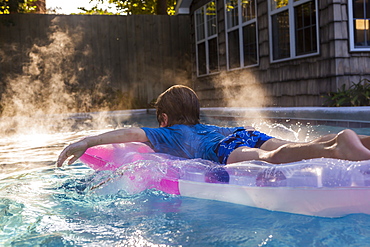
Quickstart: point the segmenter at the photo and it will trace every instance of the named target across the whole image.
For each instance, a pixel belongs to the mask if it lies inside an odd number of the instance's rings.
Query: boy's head
[[[161,94],[157,99],[156,103],[157,117],[160,127],[168,127],[177,124],[194,125],[200,122],[199,118],[200,114],[200,106],[198,98],[195,92],[190,88],[186,86],[180,85],[176,85],[171,87]]]

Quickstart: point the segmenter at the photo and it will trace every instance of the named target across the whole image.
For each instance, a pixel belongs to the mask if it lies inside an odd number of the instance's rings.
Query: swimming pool
[[[117,112],[109,114],[111,120],[102,126],[96,126],[90,115],[83,115],[74,116],[74,128],[44,133],[39,131],[18,135],[2,136],[0,144],[1,165],[0,186],[0,245],[8,246],[186,246],[366,246],[370,241],[370,215],[357,214],[335,219],[305,216],[286,213],[274,212],[228,203],[175,196],[153,190],[149,190],[132,195],[124,191],[111,195],[97,195],[88,190],[103,177],[111,175],[106,173],[97,173],[78,162],[71,166],[60,169],[55,168],[56,157],[64,146],[72,141],[84,136],[96,134],[120,126],[130,126],[134,125],[157,126],[154,113],[141,110],[132,112]],[[332,126],[330,127],[305,123],[301,120],[285,123],[260,119],[231,119],[218,113],[211,117],[209,113],[203,120],[219,124],[239,124],[255,126],[292,139],[309,139],[323,133],[337,131],[346,127]],[[370,128],[355,128],[362,134],[370,134]]]

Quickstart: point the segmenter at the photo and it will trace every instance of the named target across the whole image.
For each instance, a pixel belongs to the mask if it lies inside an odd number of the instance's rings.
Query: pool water
[[[110,176],[109,172],[95,172],[79,162],[62,168],[55,168],[55,162],[58,154],[65,145],[77,139],[109,130],[111,126],[98,129],[84,129],[66,132],[32,133],[2,137],[0,144],[1,169],[0,180],[0,246],[7,246],[366,246],[370,241],[370,215],[358,214],[333,219],[307,216],[263,210],[235,204],[176,196],[153,190],[147,190],[134,194],[130,194],[123,190],[113,194],[97,195],[91,188],[99,183],[101,177]],[[319,126],[288,126],[274,125],[269,127],[272,131],[282,135],[291,134],[292,138],[305,138],[338,130]],[[138,125],[135,119],[122,125]],[[370,129],[360,129],[361,134],[370,134]]]

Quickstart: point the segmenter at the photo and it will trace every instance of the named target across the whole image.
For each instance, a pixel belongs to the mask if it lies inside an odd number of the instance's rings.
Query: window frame
[[[197,77],[201,77],[216,74],[220,72],[220,61],[219,54],[218,33],[218,29],[217,6],[217,0],[212,0],[207,3],[196,10],[194,12],[195,35],[196,65]],[[214,2],[216,9],[215,11],[216,17],[215,16],[216,22],[216,30],[214,34],[209,35],[208,32],[207,7],[211,2]],[[217,63],[216,67],[217,67],[215,71],[210,71],[210,55],[209,51],[210,43],[214,39],[216,39],[217,53]],[[199,54],[198,46],[202,44],[203,42],[205,46],[205,59],[206,73],[200,75]],[[204,38],[198,37],[198,28],[199,26],[197,20],[197,13],[203,10],[203,24],[202,22]]]
[[[292,0],[288,0],[287,5],[279,8],[273,9],[271,5],[273,0],[268,0],[268,4],[269,28],[269,37],[270,59],[270,63],[274,63],[286,61],[308,57],[315,56],[320,54],[320,45],[319,27],[318,0],[298,0],[294,1]],[[314,2],[316,9],[315,22],[316,20],[316,43],[317,51],[315,52],[299,55],[297,55],[296,46],[296,30],[295,7],[308,3],[309,2]],[[290,46],[289,49],[290,53],[289,57],[282,58],[278,59],[274,59],[273,33],[273,16],[274,16],[285,11],[288,11],[289,27],[289,41]]]
[[[353,15],[353,1],[356,1],[354,0],[348,0],[348,18],[349,36],[349,41],[350,51],[353,52],[370,52],[370,45],[367,47],[356,47],[355,44],[355,34],[354,19],[355,19]],[[370,1],[366,4],[370,5]],[[368,19],[367,19],[370,23],[370,18]],[[370,9],[370,6],[367,7]],[[369,41],[370,43],[370,39],[369,37]]]
[[[229,0],[224,0],[225,22],[225,34],[226,52],[227,70],[230,71],[259,66],[259,43],[258,32],[257,9],[257,0],[254,1],[254,8],[255,18],[243,22],[242,7],[242,0],[238,0],[238,24],[232,27],[228,27],[227,1]],[[243,31],[243,27],[255,24],[255,28],[256,56],[256,64],[245,65],[244,52]],[[239,46],[239,67],[231,68],[230,64],[229,33],[235,32],[233,31],[238,31],[239,39],[238,38]]]

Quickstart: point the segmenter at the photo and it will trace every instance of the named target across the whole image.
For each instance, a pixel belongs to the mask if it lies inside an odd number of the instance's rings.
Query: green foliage
[[[331,92],[325,97],[327,98],[325,104],[329,106],[333,106],[337,107],[344,106],[370,106],[370,82],[368,79],[364,79],[356,83],[352,82],[352,85],[347,89],[345,84],[340,87],[337,92]]]
[[[20,13],[30,13],[35,12],[37,8],[35,4],[34,3],[38,0],[0,0],[0,14]]]
[[[275,0],[274,2],[275,8],[280,8],[288,5],[288,0]]]
[[[9,0],[0,0],[0,14],[10,14],[10,11]]]
[[[77,14],[79,15],[119,15],[119,13],[114,13],[107,10],[102,10],[104,9],[99,8],[96,6],[95,6],[90,9],[87,9],[83,7],[81,7],[77,8],[85,12],[79,13]]]
[[[175,8],[176,0],[90,0],[90,4],[94,2],[97,4],[91,9],[79,8],[86,12],[83,14],[114,14],[97,6],[101,4],[107,3],[115,5],[118,14],[131,15],[147,15],[145,14],[153,15],[157,14],[158,10],[158,6],[161,1],[165,4],[167,4],[167,15],[175,15]]]

